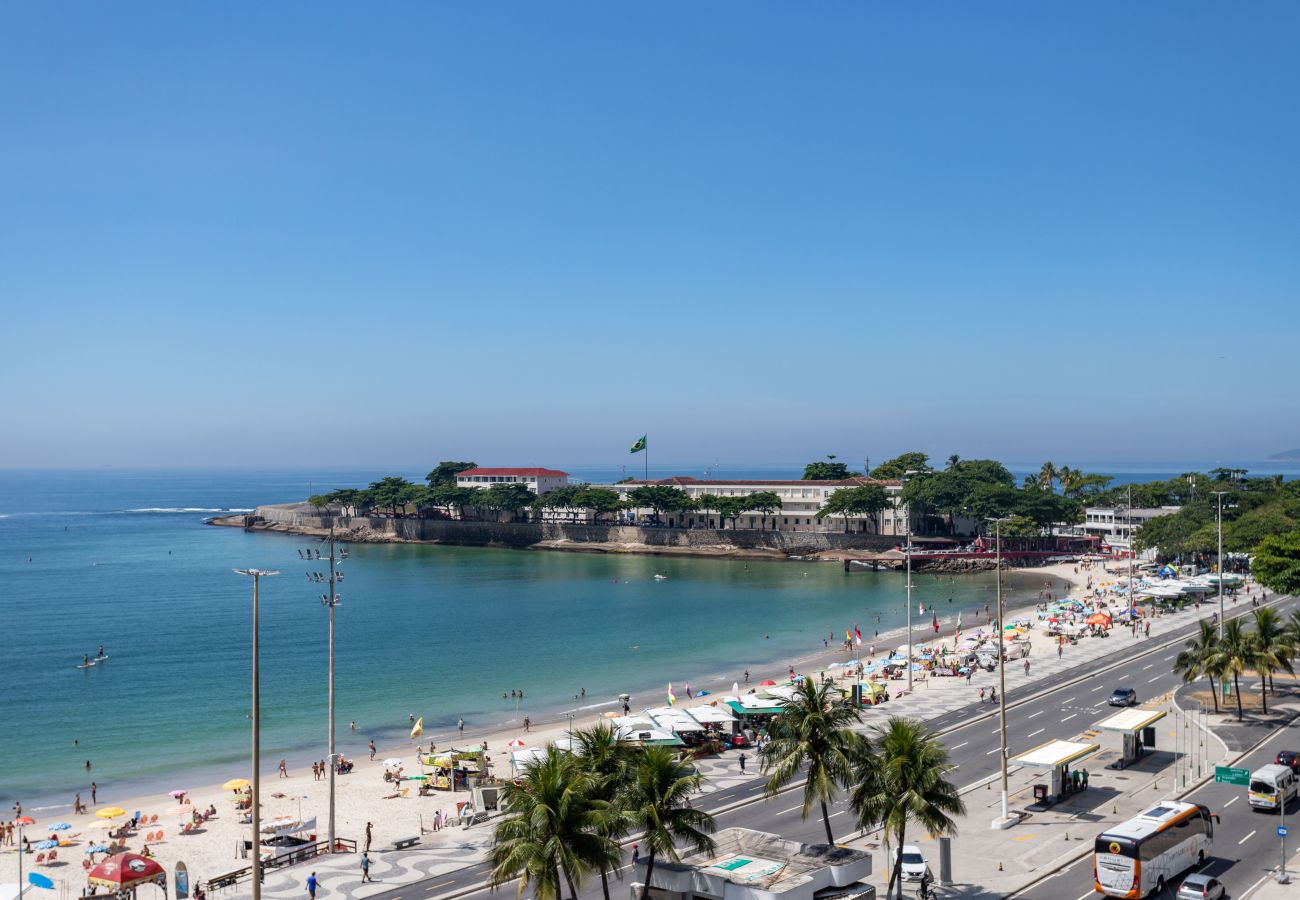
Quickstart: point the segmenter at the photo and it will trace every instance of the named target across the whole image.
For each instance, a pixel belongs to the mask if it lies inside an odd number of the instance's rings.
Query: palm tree
[[[951,469],[956,468],[960,465],[960,456],[957,454],[951,454],[947,461],[947,468]]]
[[[1224,679],[1231,676],[1236,697],[1239,722],[1243,717],[1242,703],[1239,687],[1239,676],[1251,668],[1253,655],[1251,638],[1245,631],[1239,618],[1234,618],[1224,623],[1223,636],[1210,660],[1220,678]]]
[[[619,804],[619,793],[627,778],[632,762],[629,746],[619,742],[617,730],[608,723],[600,722],[592,726],[572,733],[578,767],[592,778],[591,796],[607,805],[597,827],[597,832],[616,845],[627,833],[632,824],[629,816]],[[608,877],[610,869],[619,870],[616,861],[612,867],[607,862],[598,864],[604,898],[610,900]]]
[[[864,830],[879,826],[896,840],[897,850],[886,893],[890,897],[895,881],[901,877],[901,861],[908,822],[915,822],[928,833],[952,833],[957,829],[953,816],[965,814],[965,807],[956,787],[945,777],[957,768],[949,763],[947,749],[918,721],[893,716],[886,724],[879,726],[856,760],[857,785],[849,802]]]
[[[1294,674],[1291,658],[1294,651],[1280,616],[1272,607],[1262,607],[1255,610],[1253,615],[1255,628],[1252,637],[1254,648],[1254,669],[1265,679],[1267,691],[1276,695],[1273,677],[1273,673],[1279,670]],[[1263,711],[1267,712],[1265,699]]]
[[[572,754],[550,747],[545,757],[527,764],[518,784],[507,782],[501,791],[506,816],[496,826],[489,858],[492,868],[490,881],[493,888],[513,878],[520,878],[520,892],[531,884],[538,900],[560,900],[563,894],[562,881],[568,885],[570,897],[577,898],[577,885],[591,868],[616,866],[620,855],[618,846],[600,832],[607,805],[592,797],[594,779],[578,767]]]
[[[1217,626],[1206,620],[1201,620],[1198,634],[1184,644],[1186,649],[1179,652],[1174,661],[1173,668],[1175,672],[1182,675],[1184,683],[1190,683],[1203,676],[1209,679],[1215,714],[1219,712],[1215,679],[1218,673],[1214,665],[1218,647]]]
[[[1052,491],[1056,480],[1060,477],[1060,469],[1053,463],[1049,461],[1043,464],[1040,469],[1038,475],[1038,480],[1041,487],[1045,490]]]
[[[767,797],[774,796],[806,768],[802,815],[806,819],[815,803],[820,803],[828,845],[834,842],[829,820],[828,804],[834,797],[838,788],[846,788],[851,784],[854,760],[861,750],[862,738],[849,727],[861,719],[860,711],[855,707],[840,705],[831,693],[838,690],[830,682],[823,682],[819,687],[812,678],[804,677],[791,700],[771,722],[768,733],[773,737],[759,753],[763,771],[771,773],[765,789]]]
[[[711,815],[690,805],[690,796],[700,789],[701,776],[677,760],[672,750],[666,747],[648,747],[638,758],[620,797],[620,805],[630,818],[634,830],[640,831],[648,853],[643,895],[648,898],[656,859],[660,853],[674,861],[680,860],[677,844],[684,844],[696,852],[712,851],[715,846],[710,834],[716,829],[716,822]]]

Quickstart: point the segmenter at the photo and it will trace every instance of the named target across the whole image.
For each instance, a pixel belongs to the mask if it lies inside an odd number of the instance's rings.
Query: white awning
[[[1095,724],[1094,728],[1099,730],[1123,732],[1134,732],[1139,731],[1166,716],[1166,712],[1161,710],[1134,708],[1129,708],[1116,713]]]
[[[1099,745],[1055,739],[1010,759],[1010,763],[1025,766],[1043,768],[1054,768],[1072,763],[1099,750]]]

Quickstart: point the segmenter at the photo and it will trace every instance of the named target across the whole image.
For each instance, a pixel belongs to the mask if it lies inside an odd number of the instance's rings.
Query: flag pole
[[[648,460],[648,438],[645,443],[647,444],[644,449],[645,457],[644,459],[645,463],[645,480],[649,483]]]

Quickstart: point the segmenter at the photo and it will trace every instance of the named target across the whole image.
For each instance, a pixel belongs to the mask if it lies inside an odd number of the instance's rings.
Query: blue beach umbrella
[[[36,843],[32,845],[35,849],[42,850],[56,848],[59,846],[57,841],[47,839]]]
[[[108,848],[106,845],[100,844],[95,844],[86,848],[83,852],[84,855],[88,855],[103,852],[107,852]]]
[[[47,826],[48,830],[55,831],[61,831],[68,830],[72,827],[70,823],[63,822],[59,822]]]

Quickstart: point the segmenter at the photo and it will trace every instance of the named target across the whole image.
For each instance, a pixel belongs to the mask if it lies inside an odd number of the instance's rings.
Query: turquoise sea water
[[[0,804],[66,802],[93,778],[102,786],[146,788],[174,776],[189,784],[244,773],[248,753],[250,582],[230,571],[235,566],[282,570],[262,590],[262,686],[264,755],[324,755],[327,615],[318,601],[324,586],[308,581],[304,572],[320,568],[297,558],[305,539],[206,526],[203,519],[222,511],[302,498],[314,487],[370,481],[379,472],[139,472],[107,470],[91,472],[0,472],[0,580],[5,633],[0,656]],[[822,649],[822,637],[858,623],[867,637],[900,625],[905,615],[900,575],[844,572],[835,564],[640,557],[394,545],[353,545],[337,613],[337,710],[343,751],[405,732],[408,712],[426,718],[426,734],[441,739],[462,716],[471,730],[495,728],[529,713],[536,721],[579,707],[596,708],[631,690],[637,707],[661,702],[665,686],[726,687],[746,668]],[[917,577],[917,600],[938,605],[941,614],[982,605],[991,597],[989,579]],[[110,660],[84,672],[74,665],[104,643]],[[749,470],[748,476],[791,475],[781,470]],[[523,705],[500,695],[523,688]]]

